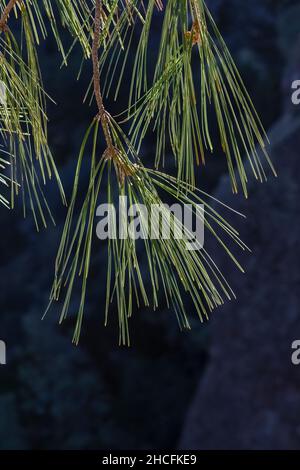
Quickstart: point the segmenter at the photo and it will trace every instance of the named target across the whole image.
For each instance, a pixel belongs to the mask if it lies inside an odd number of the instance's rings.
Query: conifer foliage
[[[2,95],[0,101],[1,144],[0,151],[0,204],[9,208],[14,208],[17,195],[22,195],[24,215],[29,207],[38,228],[53,217],[47,201],[46,181],[52,178],[56,180],[63,204],[69,205],[55,264],[55,272],[49,306],[54,302],[61,301],[60,323],[71,313],[75,317],[74,343],[79,344],[95,235],[95,216],[98,202],[113,202],[117,196],[127,196],[129,201],[150,208],[153,203],[165,208],[161,217],[172,220],[175,234],[180,228],[177,219],[163,204],[165,197],[181,204],[190,204],[196,213],[196,204],[203,203],[205,210],[205,236],[212,236],[238,268],[243,270],[230,250],[230,242],[246,250],[237,232],[216,209],[231,210],[196,187],[196,176],[210,154],[221,147],[222,153],[214,158],[225,158],[233,193],[241,189],[247,198],[247,181],[251,175],[259,181],[266,180],[266,165],[275,172],[265,147],[266,135],[247,90],[214,20],[204,0],[0,0],[0,75]],[[176,314],[181,327],[189,329],[190,324],[182,296],[187,292],[201,321],[205,320],[214,308],[235,296],[224,277],[205,248],[194,251],[186,250],[186,240],[172,236],[169,240],[159,236],[153,239],[110,239],[107,245],[107,270],[106,305],[103,314],[106,325],[111,310],[118,315],[120,344],[130,344],[129,322],[135,307],[142,304],[157,310],[160,302],[165,302]],[[46,103],[50,98],[44,89],[38,61],[38,46],[50,32],[54,35],[63,64],[67,66],[76,45],[82,50],[82,64],[91,63],[92,77],[84,101],[91,104],[91,123],[84,136],[78,156],[71,199],[67,200],[48,142]],[[127,109],[113,117],[104,103],[109,96],[117,101],[129,66],[132,78]],[[156,135],[156,150],[151,168],[143,163],[142,144],[149,131]],[[155,21],[161,26],[160,39],[152,74],[148,63],[152,29]],[[81,187],[82,160],[88,160],[90,173],[87,186]],[[69,30],[70,47],[65,50],[60,34],[63,28]],[[172,159],[177,173],[170,175],[164,171],[166,159]],[[147,274],[140,268],[141,256],[146,256]],[[78,307],[73,302],[75,288],[80,297]],[[212,126],[218,129],[218,142],[212,136]],[[146,230],[147,220],[141,220],[142,230]],[[128,59],[135,55],[133,65]]]

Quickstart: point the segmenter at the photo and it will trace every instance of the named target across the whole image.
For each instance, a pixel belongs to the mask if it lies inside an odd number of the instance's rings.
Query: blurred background
[[[237,299],[214,312],[209,323],[202,326],[195,317],[192,332],[180,333],[174,312],[162,308],[155,312],[137,309],[131,321],[132,348],[118,348],[118,333],[114,311],[108,328],[103,327],[103,312],[106,272],[106,248],[96,240],[81,342],[77,348],[71,344],[74,323],[72,317],[60,328],[57,323],[58,311],[53,308],[42,322],[41,317],[46,306],[52,279],[55,255],[66,211],[61,205],[55,188],[49,185],[48,192],[57,225],[37,234],[32,219],[23,220],[20,208],[13,213],[1,208],[0,267],[0,338],[7,344],[7,366],[0,366],[0,449],[256,449],[300,449],[300,368],[291,363],[291,343],[300,337],[300,256],[299,243],[300,190],[300,108],[291,103],[291,82],[300,78],[300,0],[207,0],[209,5],[240,70],[271,140],[270,154],[280,176],[276,179],[270,175],[268,183],[250,182],[249,200],[231,195],[225,160],[216,154],[210,158],[205,169],[199,168],[199,185],[247,216],[247,220],[231,218],[254,253],[240,258],[247,274],[238,272],[221,250],[215,253],[215,260],[230,281],[237,295]],[[71,190],[76,160],[82,137],[95,111],[81,103],[92,71],[86,66],[80,81],[76,82],[81,56],[73,52],[68,68],[60,68],[60,58],[53,40],[49,38],[39,49],[45,88],[58,104],[49,106],[50,126],[50,142],[68,197]],[[149,166],[153,162],[154,140],[150,134],[143,147],[144,160]],[[126,88],[118,103],[109,103],[112,114],[126,108]],[[152,33],[154,42],[159,40],[159,20]],[[76,314],[76,291],[71,309]]]

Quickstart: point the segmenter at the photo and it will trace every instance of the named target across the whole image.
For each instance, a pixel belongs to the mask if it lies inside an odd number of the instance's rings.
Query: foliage
[[[113,202],[116,195],[127,195],[131,203],[158,204],[163,207],[163,195],[177,202],[195,204],[201,202],[205,207],[204,225],[207,233],[214,237],[238,267],[242,269],[224,238],[228,238],[242,249],[246,249],[237,232],[207,201],[209,197],[196,187],[195,171],[218,146],[212,142],[211,131],[212,121],[218,126],[221,147],[226,159],[233,192],[237,192],[240,185],[246,197],[248,177],[242,155],[246,156],[252,174],[259,181],[266,179],[264,161],[275,171],[265,148],[266,135],[234,62],[204,0],[147,0],[86,0],[24,1],[1,1],[1,79],[7,90],[7,102],[0,106],[1,133],[10,158],[10,202],[2,195],[0,202],[13,207],[15,196],[21,191],[28,191],[30,205],[37,227],[40,219],[46,227],[45,211],[52,217],[44,192],[44,183],[54,175],[64,203],[65,195],[48,145],[46,103],[49,98],[43,88],[38,62],[37,46],[47,35],[47,29],[51,29],[62,57],[62,64],[67,65],[75,45],[79,44],[82,51],[82,66],[92,60],[93,74],[86,96],[87,101],[96,103],[98,111],[84,137],[79,154],[73,189],[55,265],[55,276],[49,303],[64,298],[60,321],[67,317],[74,289],[79,279],[81,293],[73,340],[77,345],[80,337],[92,254],[95,214],[101,186],[106,185],[108,202]],[[162,295],[175,312],[181,328],[191,328],[182,297],[184,291],[190,295],[199,318],[203,321],[212,309],[235,295],[213,261],[213,256],[204,249],[195,252],[186,250],[186,239],[178,240],[175,236],[167,241],[160,236],[153,240],[143,240],[149,274],[140,271],[138,243],[130,238],[110,240],[108,244],[105,320],[107,324],[110,304],[115,301],[118,314],[121,344],[130,344],[128,323],[133,311],[133,305],[143,303],[157,310]],[[138,34],[138,38],[127,109],[114,118],[106,110],[103,97],[113,96],[116,101],[123,84],[124,71],[128,65],[128,56]],[[156,132],[156,154],[153,159],[153,168],[145,168],[141,152],[143,139],[151,129]],[[161,16],[161,37],[156,57],[154,74],[149,73],[147,64],[151,45],[151,29]],[[89,140],[92,145],[89,182],[85,195],[80,190],[80,177],[83,159],[89,150]],[[176,176],[165,174],[161,168],[171,152],[178,170]],[[68,29],[72,38],[70,47],[66,50],[60,37],[60,27]],[[175,216],[166,209],[163,218],[171,217],[176,232],[180,228]],[[13,35],[10,25],[13,19],[21,22],[20,31]],[[99,157],[100,140],[105,144],[105,152]],[[0,182],[8,184],[7,176],[0,176]],[[125,124],[128,134],[120,127]],[[23,194],[24,214],[26,198]]]

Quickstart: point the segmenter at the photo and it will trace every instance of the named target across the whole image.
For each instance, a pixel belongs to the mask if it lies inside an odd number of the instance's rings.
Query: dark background
[[[54,260],[65,214],[54,186],[48,185],[48,195],[58,225],[37,234],[31,219],[23,220],[20,209],[12,213],[1,208],[0,267],[0,337],[7,345],[7,366],[0,366],[0,449],[100,449],[223,448],[300,448],[300,369],[291,364],[291,342],[300,337],[299,287],[299,187],[300,175],[299,144],[299,109],[291,103],[291,82],[300,78],[300,2],[289,0],[209,0],[208,3],[241,71],[265,127],[270,130],[271,155],[279,174],[276,180],[272,177],[263,186],[251,180],[249,200],[231,196],[224,158],[214,155],[199,176],[201,186],[247,215],[247,221],[233,221],[254,253],[242,258],[247,271],[245,275],[238,273],[221,251],[214,255],[235,289],[238,299],[216,311],[208,324],[203,326],[195,319],[191,333],[180,333],[174,313],[163,308],[158,311],[137,310],[131,322],[132,348],[118,348],[118,334],[112,311],[110,326],[103,328],[106,252],[100,242],[96,242],[81,342],[76,349],[71,343],[73,324],[72,317],[62,328],[57,325],[57,312],[54,307],[42,323],[41,316],[47,303],[53,272]],[[71,191],[75,163],[83,134],[95,110],[81,103],[90,77],[90,71],[87,66],[80,81],[75,80],[81,57],[76,51],[71,57],[69,67],[60,69],[60,58],[53,40],[49,40],[39,47],[45,87],[58,104],[50,107],[50,142],[68,197]],[[153,162],[153,137],[149,136],[143,148],[145,162]],[[117,104],[109,103],[113,113],[125,109],[127,96],[125,89]],[[70,310],[75,313],[77,292]],[[158,41],[158,31],[153,31],[153,41]]]

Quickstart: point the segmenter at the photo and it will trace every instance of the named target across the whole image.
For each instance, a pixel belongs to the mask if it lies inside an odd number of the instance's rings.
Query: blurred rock
[[[247,220],[236,224],[243,238],[253,251],[253,255],[244,257],[245,277],[240,275],[222,253],[217,254],[217,263],[233,284],[238,297],[237,301],[226,305],[216,313],[211,323],[212,341],[209,364],[187,415],[180,443],[180,448],[193,449],[300,449],[300,424],[298,418],[300,407],[300,369],[291,364],[292,342],[300,337],[300,274],[299,270],[300,242],[299,216],[300,212],[300,190],[299,186],[300,170],[299,156],[300,140],[300,108],[291,103],[291,82],[300,78],[299,28],[295,18],[299,17],[299,4],[292,2],[291,9],[283,8],[278,24],[279,43],[287,65],[283,74],[282,87],[278,100],[283,96],[285,114],[270,131],[271,156],[279,175],[277,179],[270,176],[268,183],[263,185],[251,181],[249,201],[234,197],[228,194],[229,181],[224,177],[216,192],[216,196],[247,216]]]
[[[300,339],[300,273],[299,269],[300,249],[300,230],[299,226],[300,206],[300,163],[299,159],[300,137],[300,120],[298,115],[298,119],[289,117],[281,119],[270,134],[272,159],[279,174],[279,178],[270,177],[268,183],[261,185],[251,181],[249,201],[228,195],[229,182],[225,177],[219,186],[216,196],[237,210],[247,215],[247,219],[234,224],[254,253],[244,256],[243,265],[246,269],[246,274],[242,276],[221,252],[217,257],[217,264],[229,279],[237,294],[237,301],[228,303],[215,314],[211,324],[212,338],[209,364],[188,413],[180,444],[183,449],[300,449],[300,424],[299,420],[300,404],[300,368],[291,364],[291,344],[296,339]]]

